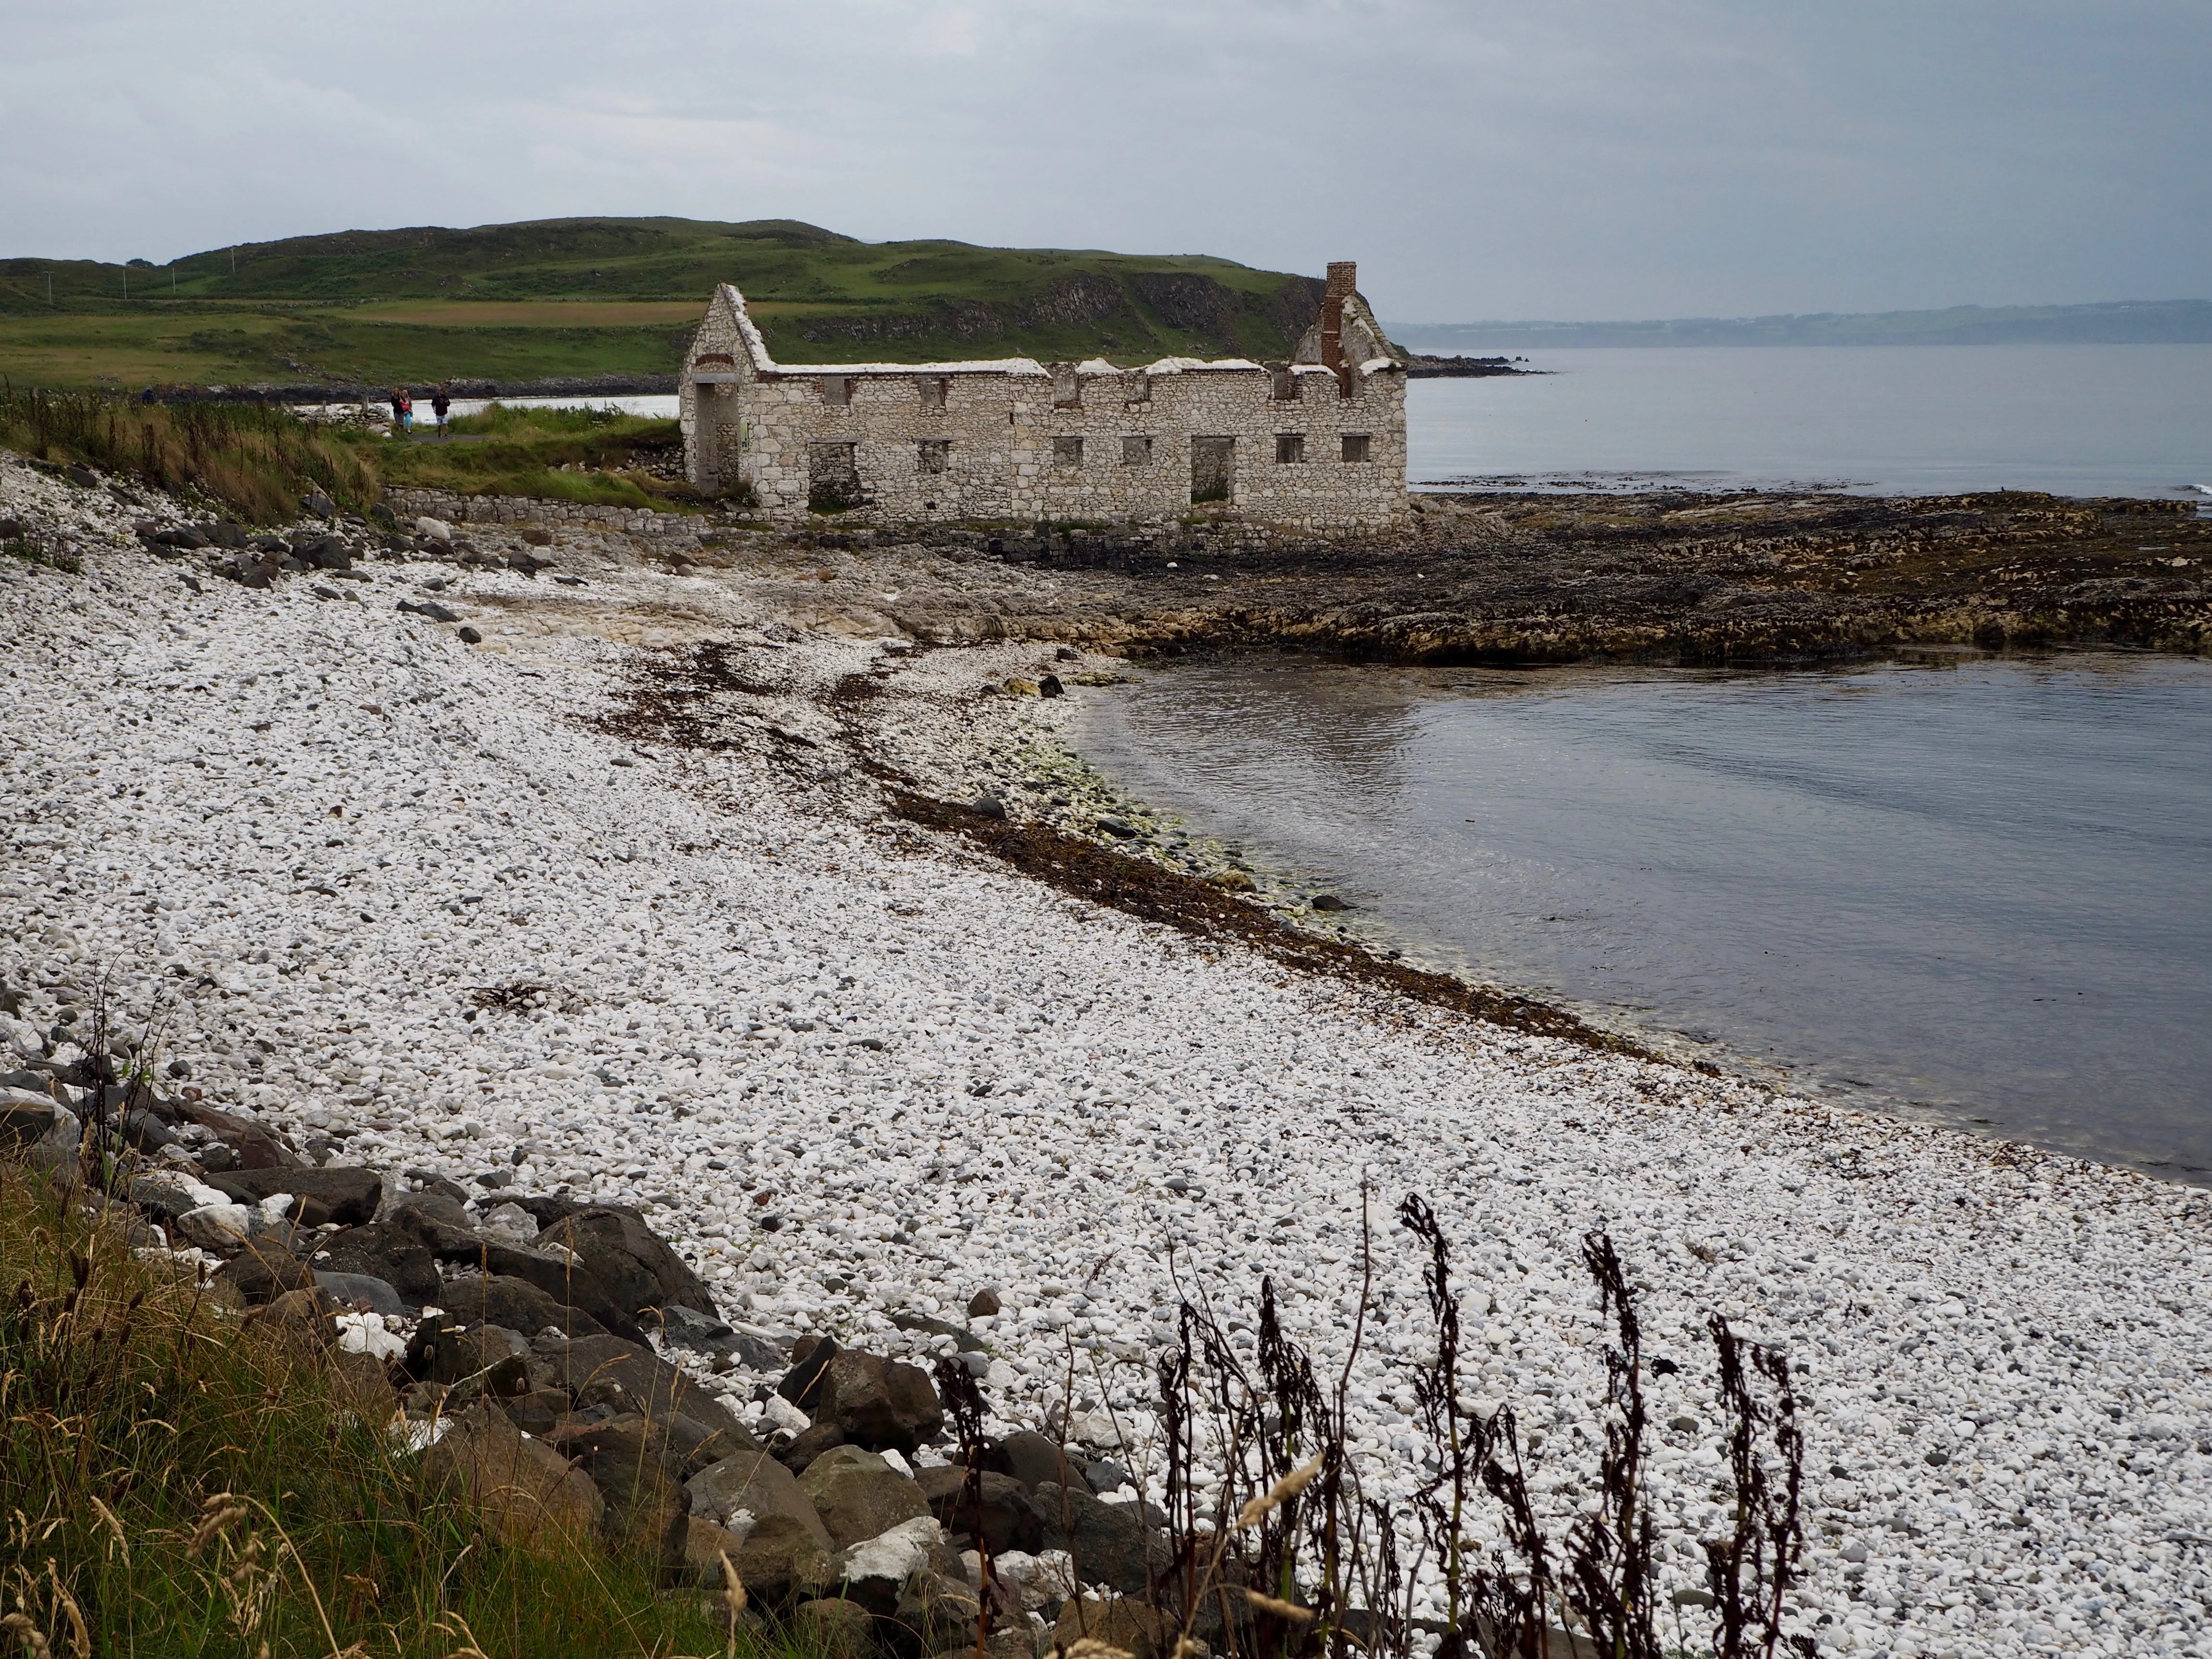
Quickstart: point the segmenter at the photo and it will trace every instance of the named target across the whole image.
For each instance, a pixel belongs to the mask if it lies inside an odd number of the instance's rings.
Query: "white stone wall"
[[[808,515],[817,444],[851,445],[862,501],[853,512],[866,520],[1156,521],[1200,514],[1296,528],[1327,529],[1396,524],[1406,517],[1405,374],[1396,362],[1379,354],[1350,371],[1346,387],[1319,364],[1297,364],[1284,377],[1250,362],[1171,359],[1134,371],[1098,361],[1048,368],[1027,359],[927,365],[854,364],[799,369],[774,363],[733,288],[723,287],[708,309],[682,381],[682,416],[688,476],[704,489],[750,484],[763,511],[781,520]],[[1193,439],[1233,439],[1232,492],[1226,502],[1193,505]],[[1303,440],[1303,459],[1279,462],[1278,437],[1289,433]],[[943,472],[924,471],[924,444],[945,444]],[[1346,434],[1367,439],[1365,461],[1343,460]],[[1149,440],[1134,459],[1125,440]],[[1285,380],[1298,395],[1276,397]],[[833,378],[843,398],[824,395]]]

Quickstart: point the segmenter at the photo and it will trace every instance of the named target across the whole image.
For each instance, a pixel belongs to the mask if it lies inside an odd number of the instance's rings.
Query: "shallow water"
[[[1680,1035],[1826,1097],[1850,1097],[2196,1180],[2212,1171],[2212,662],[2098,653],[2002,659],[1935,652],[1909,662],[1792,675],[1607,668],[1508,672],[1358,668],[1279,660],[1182,665],[1085,700],[1076,741],[1121,786],[1358,902],[1358,915],[1425,956],[1594,1009],[1612,1021]]]
[[[1570,489],[1722,489],[1814,484],[1883,494],[1936,494],[2004,489],[2212,501],[2195,486],[2212,486],[2212,345],[1995,345],[1895,347],[1599,348],[1526,353],[1541,377],[1414,380],[1409,387],[1409,478],[1417,484],[1460,481],[1486,488]]]

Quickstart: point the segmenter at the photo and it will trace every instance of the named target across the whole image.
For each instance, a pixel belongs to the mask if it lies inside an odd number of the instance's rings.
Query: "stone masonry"
[[[1143,368],[1119,368],[1102,359],[1048,365],[1026,358],[918,364],[778,365],[735,288],[722,284],[710,303],[680,381],[686,477],[704,491],[750,494],[761,511],[776,520],[844,512],[866,521],[1156,522],[1197,515],[1312,531],[1389,527],[1407,519],[1405,369],[1357,289],[1354,264],[1331,264],[1322,313],[1287,363],[1166,358]]]

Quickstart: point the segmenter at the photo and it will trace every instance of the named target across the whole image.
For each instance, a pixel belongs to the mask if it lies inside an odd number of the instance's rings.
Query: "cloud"
[[[252,0],[114,0],[100,9],[15,0],[0,82],[0,253],[167,257],[207,246],[356,226],[487,222],[592,212],[800,217],[857,235],[1208,252],[1304,271],[1355,256],[1369,293],[1393,317],[1632,316],[2201,295],[2212,255],[2212,8],[2179,0],[1865,0],[1847,8],[1720,0],[677,0],[613,18],[582,0],[490,0],[463,9],[414,0],[342,11]]]

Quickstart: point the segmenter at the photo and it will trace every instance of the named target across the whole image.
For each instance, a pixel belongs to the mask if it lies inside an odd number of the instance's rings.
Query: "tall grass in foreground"
[[[695,1594],[657,1595],[652,1564],[623,1560],[586,1544],[532,1555],[488,1536],[471,1510],[416,1484],[410,1460],[392,1450],[379,1411],[356,1413],[331,1358],[314,1342],[241,1320],[192,1278],[134,1257],[121,1212],[96,1218],[84,1194],[0,1168],[0,1641],[27,1659],[234,1655],[251,1659],[303,1656],[448,1656],[474,1649],[492,1658],[726,1653],[726,1630]]]
[[[252,524],[278,524],[297,515],[305,492],[317,487],[341,505],[365,511],[380,492],[379,473],[364,447],[328,428],[312,426],[283,406],[225,403],[143,404],[115,396],[9,387],[0,388],[0,446],[48,462],[90,464],[172,492],[194,487]]]

